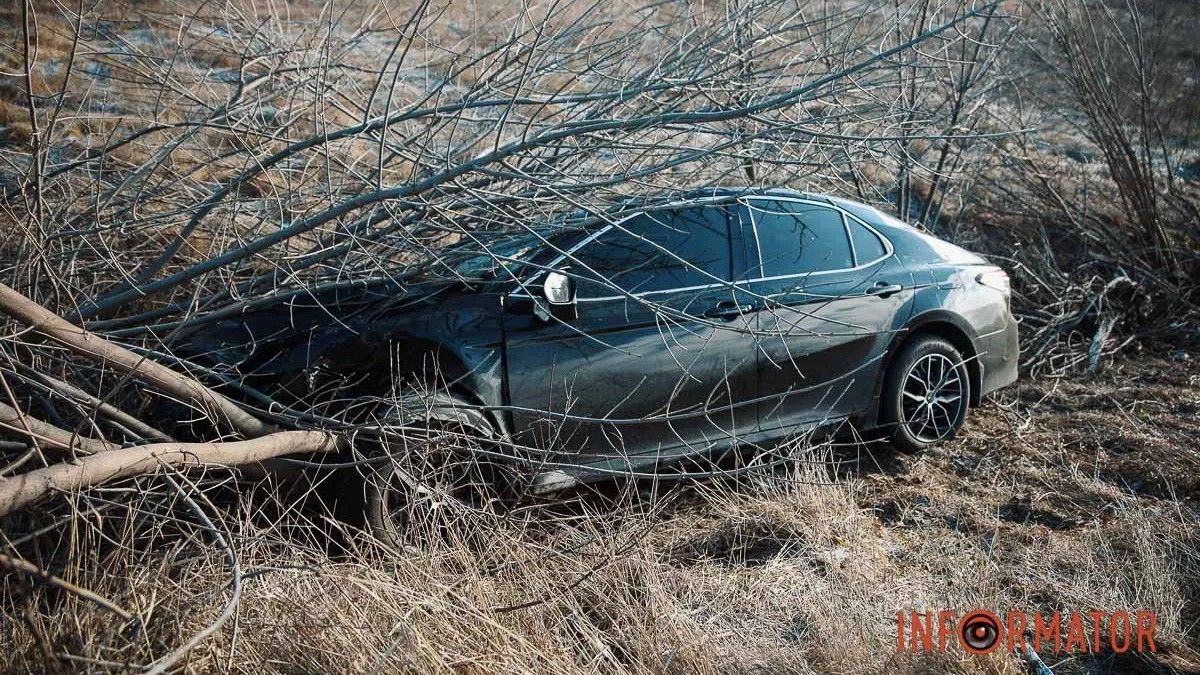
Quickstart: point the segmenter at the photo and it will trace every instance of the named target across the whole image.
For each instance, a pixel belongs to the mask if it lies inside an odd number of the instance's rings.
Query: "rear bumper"
[[[1016,381],[1018,374],[1019,352],[1018,329],[1015,321],[1010,315],[1004,329],[976,339],[977,358],[980,368],[980,398]]]

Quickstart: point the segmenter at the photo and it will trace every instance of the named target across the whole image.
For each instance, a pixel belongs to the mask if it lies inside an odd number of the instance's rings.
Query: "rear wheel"
[[[970,400],[970,380],[968,370],[960,352],[949,341],[933,336],[917,336],[904,346],[890,366],[881,402],[882,421],[892,430],[892,443],[902,451],[913,452],[953,438],[965,420]]]

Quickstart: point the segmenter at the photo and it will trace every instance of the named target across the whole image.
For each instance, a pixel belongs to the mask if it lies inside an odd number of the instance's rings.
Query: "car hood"
[[[402,285],[389,281],[308,291],[230,317],[204,323],[171,345],[178,354],[244,376],[301,371],[323,362],[346,367],[376,357],[379,346],[410,336],[436,343],[453,335],[457,340],[473,333],[485,333],[480,339],[486,341],[499,331],[499,292],[484,285],[474,287],[458,280],[416,279]]]

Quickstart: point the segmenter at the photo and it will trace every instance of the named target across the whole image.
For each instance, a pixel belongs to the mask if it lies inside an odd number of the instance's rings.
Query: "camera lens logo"
[[[979,655],[991,653],[1000,645],[1001,631],[1001,624],[998,616],[992,612],[985,610],[973,610],[959,622],[959,635],[962,646],[968,653]]]

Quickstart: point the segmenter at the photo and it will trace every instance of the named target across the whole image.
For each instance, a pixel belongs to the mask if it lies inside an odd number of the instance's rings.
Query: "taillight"
[[[992,288],[1001,292],[1007,297],[1011,297],[1011,284],[1008,276],[1003,270],[997,269],[991,269],[977,274],[975,278],[976,282],[987,287]]]

